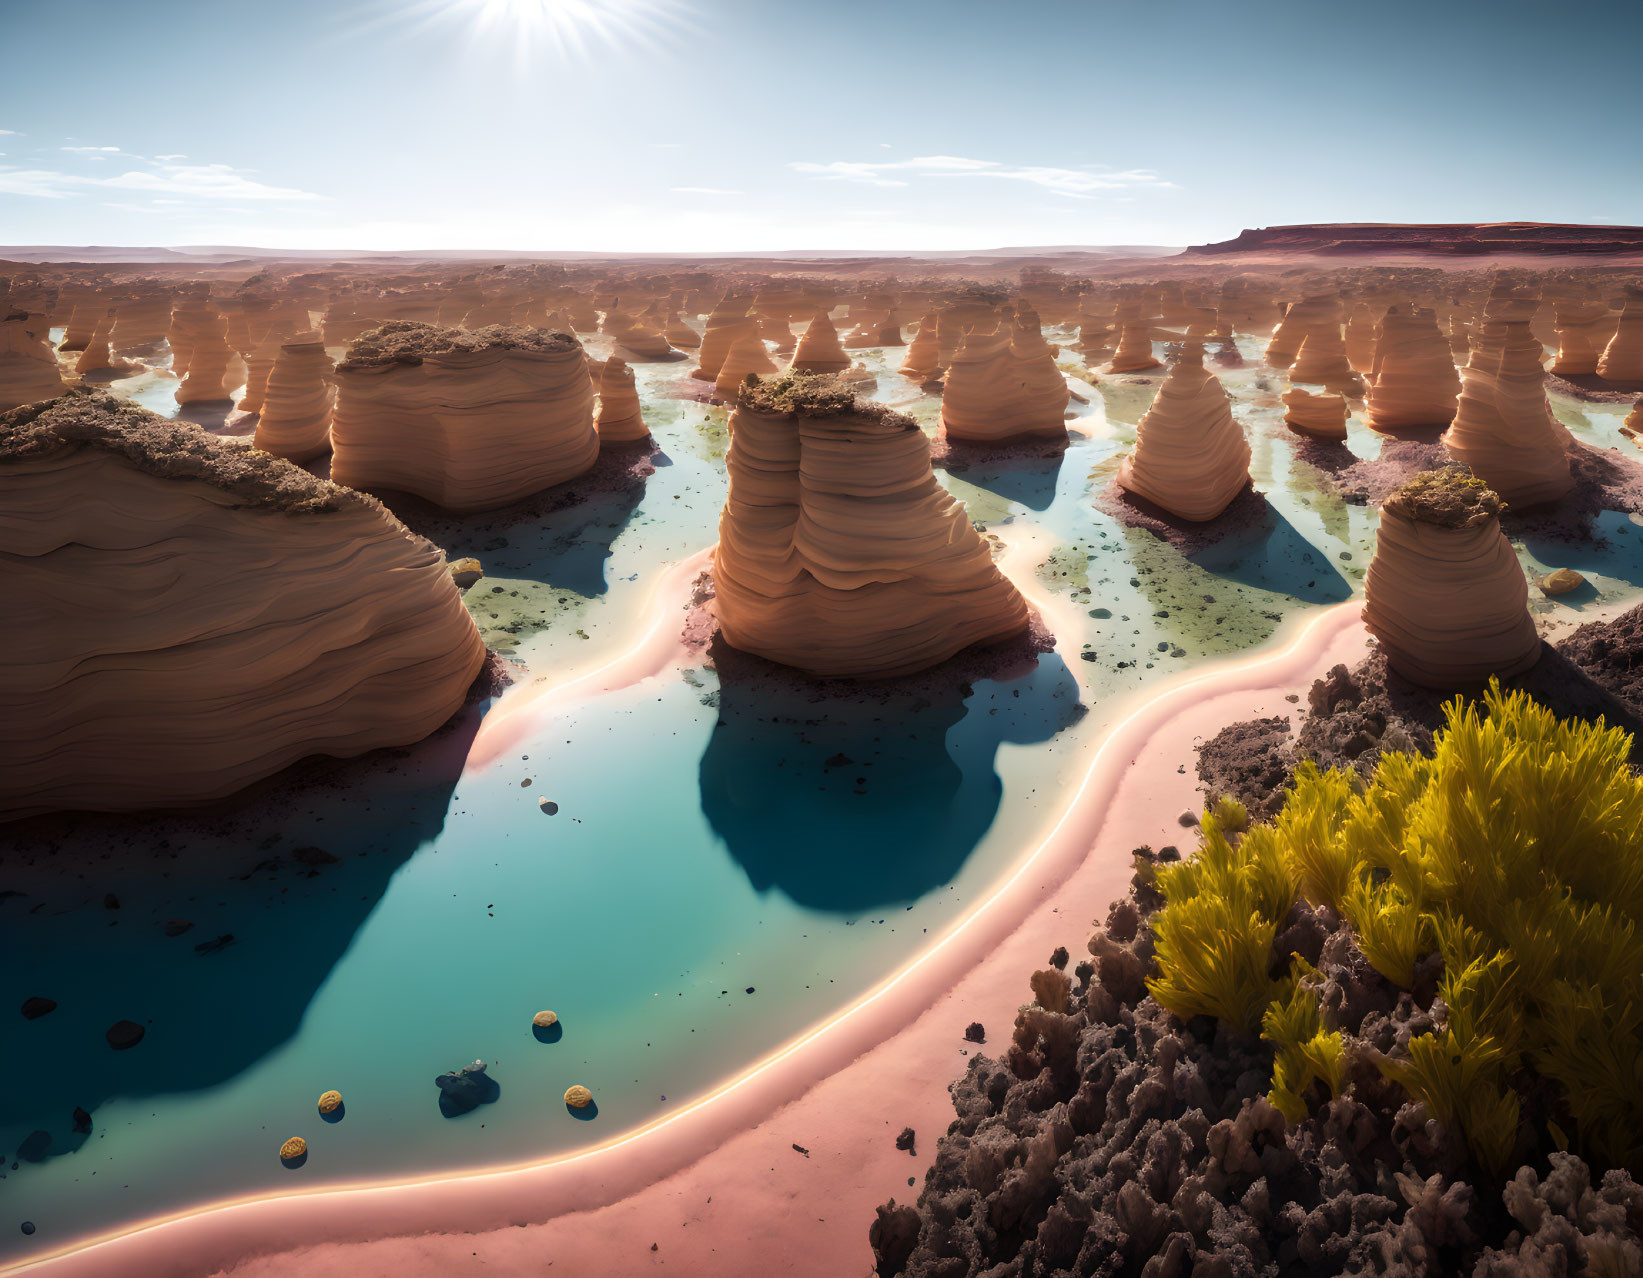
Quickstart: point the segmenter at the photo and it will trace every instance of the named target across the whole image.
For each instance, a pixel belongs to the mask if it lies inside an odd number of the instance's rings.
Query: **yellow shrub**
[[[1149,986],[1160,1003],[1180,1015],[1213,1014],[1249,1032],[1259,1025],[1275,1049],[1273,1103],[1294,1119],[1304,1113],[1303,1091],[1319,1080],[1337,1094],[1345,1078],[1345,1043],[1322,1020],[1310,968],[1270,979],[1272,939],[1295,897],[1336,909],[1349,921],[1366,960],[1387,979],[1407,989],[1424,954],[1442,954],[1443,1030],[1411,1040],[1408,1058],[1381,1066],[1439,1118],[1461,1126],[1481,1166],[1501,1174],[1516,1145],[1520,1106],[1511,1082],[1527,1065],[1559,1085],[1574,1128],[1569,1143],[1604,1162],[1643,1172],[1643,788],[1627,763],[1632,740],[1619,730],[1558,718],[1522,693],[1505,694],[1493,683],[1481,703],[1450,702],[1431,758],[1384,753],[1367,787],[1305,763],[1277,821],[1249,829],[1235,846],[1216,815],[1206,814],[1199,856],[1157,874],[1165,906],[1154,918],[1159,972]]]

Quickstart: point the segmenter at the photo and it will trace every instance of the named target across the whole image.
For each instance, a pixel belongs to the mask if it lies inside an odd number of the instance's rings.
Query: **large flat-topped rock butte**
[[[1402,254],[1476,255],[1481,254],[1643,254],[1643,227],[1521,222],[1422,224],[1369,223],[1301,224],[1246,229],[1233,239],[1188,247],[1188,255],[1213,256],[1240,254],[1393,255]]]
[[[970,524],[963,506],[938,484],[931,469],[928,439],[912,420],[858,398],[834,377],[788,373],[744,387],[730,424],[729,485],[714,561],[715,614],[726,641],[737,648],[824,677],[888,678],[929,668],[975,644],[1002,640],[1025,632],[1029,618],[1025,600],[994,565],[988,546]]]
[[[573,335],[512,326],[462,330],[394,320],[358,338],[336,370],[337,398],[332,425],[333,479],[357,488],[410,492],[449,510],[476,511],[501,507],[585,473],[598,459],[598,438],[593,425],[594,394],[582,345]]]
[[[1491,676],[1509,677],[1530,668],[1539,658],[1541,642],[1527,608],[1528,581],[1498,522],[1503,503],[1484,483],[1457,467],[1423,474],[1393,493],[1381,508],[1375,551],[1366,576],[1363,614],[1365,627],[1382,643],[1392,668],[1413,682],[1444,692],[1477,686]]]
[[[308,755],[349,756],[420,740],[456,712],[484,661],[484,650],[437,547],[411,534],[377,502],[263,453],[225,443],[194,425],[174,423],[105,393],[79,390],[0,415],[0,535],[16,597],[2,624],[8,660],[0,669],[0,812],[10,815],[59,809],[117,811],[202,802],[229,794]]]
[[[948,368],[942,394],[941,428],[949,439],[979,443],[999,443],[1030,437],[1065,438],[1064,414],[1070,395],[1052,350],[1042,336],[1037,316],[1029,311],[994,333],[969,333]]]

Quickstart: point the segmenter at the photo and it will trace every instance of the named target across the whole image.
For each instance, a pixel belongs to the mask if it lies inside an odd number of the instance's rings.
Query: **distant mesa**
[[[1218,256],[1242,254],[1387,255],[1405,254],[1468,255],[1499,254],[1643,254],[1643,227],[1520,222],[1495,223],[1423,224],[1363,223],[1285,225],[1245,230],[1231,240],[1188,247],[1187,255]]]
[[[594,396],[581,343],[573,336],[517,326],[494,326],[477,330],[453,329],[412,321],[391,321],[360,336],[335,371],[337,394],[331,431],[333,481],[359,489],[408,492],[449,510],[471,513],[505,506],[585,473],[597,462],[599,441],[594,426]]]
[[[988,547],[971,525],[962,506],[938,484],[931,469],[928,439],[912,420],[859,398],[835,377],[790,373],[743,389],[731,420],[729,484],[713,571],[716,594],[713,607],[726,642],[744,651],[824,677],[886,677],[914,672],[938,664],[967,647],[1020,634],[1028,627],[1027,603],[994,565]]]
[[[166,419],[107,393],[81,389],[0,415],[0,543],[7,547],[13,591],[30,605],[7,619],[7,661],[0,668],[0,816],[64,809],[119,811],[196,803],[223,797],[308,755],[346,757],[421,740],[457,712],[484,661],[484,648],[437,548],[409,532],[375,500],[315,478],[289,463]]]

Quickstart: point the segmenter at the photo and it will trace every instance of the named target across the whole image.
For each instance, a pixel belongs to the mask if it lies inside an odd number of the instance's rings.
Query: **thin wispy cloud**
[[[248,176],[246,172],[225,164],[188,165],[162,162],[144,170],[135,169],[108,177],[66,173],[54,170],[0,166],[0,193],[60,199],[101,190],[135,191],[200,200],[309,201],[324,199],[321,195],[296,188],[267,185]]]
[[[1140,188],[1179,189],[1175,183],[1164,180],[1156,171],[1143,169],[1115,170],[1105,166],[1089,165],[1072,168],[1037,165],[1009,165],[998,161],[939,155],[895,161],[835,161],[829,162],[793,161],[787,167],[818,179],[851,182],[881,187],[907,187],[917,178],[981,178],[1023,182],[1069,198],[1099,199],[1100,193]]]
[[[89,153],[107,152],[118,153],[121,148],[114,146],[63,146],[58,149],[66,152]]]
[[[677,186],[669,188],[670,192],[684,194],[694,194],[714,196],[729,196],[745,194],[741,189],[707,187],[703,186]]]

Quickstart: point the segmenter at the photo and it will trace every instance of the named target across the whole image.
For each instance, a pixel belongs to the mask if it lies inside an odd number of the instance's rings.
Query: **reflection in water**
[[[240,820],[201,816],[153,817],[135,834],[128,819],[95,816],[78,819],[106,836],[116,853],[140,841],[148,858],[155,848],[189,847],[191,860],[170,873],[105,878],[85,903],[66,911],[30,907],[29,892],[0,899],[0,1003],[17,1007],[29,996],[51,997],[59,1007],[36,1021],[8,1017],[0,1050],[14,1064],[33,1059],[26,1086],[0,1088],[0,1150],[8,1154],[27,1145],[37,1161],[77,1150],[87,1137],[73,1131],[76,1107],[92,1113],[107,1099],[204,1092],[241,1074],[295,1035],[310,1004],[403,863],[441,830],[453,788],[483,712],[472,705],[449,727],[384,768],[382,754],[350,764],[308,762],[262,786],[267,816]],[[353,791],[348,803],[384,809],[368,843],[349,838],[331,848],[282,846],[281,827],[290,810],[283,786],[312,784],[316,767],[362,777],[371,792]],[[104,1030],[125,1018],[145,1027],[142,1042],[127,1051],[110,1050]],[[68,830],[70,847],[95,841],[85,828]],[[45,819],[16,829],[20,837],[46,828]],[[238,872],[213,871],[212,857]],[[120,891],[103,895],[111,881]]]
[[[846,915],[912,901],[950,881],[993,822],[1003,791],[993,763],[999,744],[1046,742],[1083,714],[1076,682],[1058,653],[1041,655],[1031,673],[1009,682],[979,679],[972,690],[955,685],[950,693],[886,691],[881,699],[818,699],[771,679],[721,676],[720,716],[700,765],[701,806],[714,830],[760,892],[777,889],[802,906]]]

